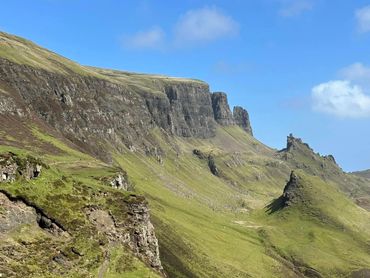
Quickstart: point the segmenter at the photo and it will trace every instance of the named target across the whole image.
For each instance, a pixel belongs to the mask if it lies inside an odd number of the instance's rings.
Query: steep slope
[[[358,207],[349,200],[331,184],[323,182],[320,178],[305,174],[302,170],[291,172],[290,180],[285,187],[282,195],[266,207],[267,217],[265,212],[255,217],[263,220],[266,226],[260,232],[265,235],[264,243],[269,250],[288,265],[292,265],[298,274],[309,277],[349,277],[349,273],[353,272],[351,277],[361,277],[359,273],[367,273],[370,269],[369,253],[370,253],[368,240],[370,233],[369,219],[370,213]]]
[[[15,258],[10,251],[0,259],[0,270],[17,271],[20,266],[15,261],[29,257],[21,275],[31,277],[46,276],[45,271],[54,268],[56,277],[120,277],[155,277],[161,274],[160,262],[169,277],[299,277],[313,275],[329,276],[337,273],[344,276],[356,271],[365,271],[370,258],[367,246],[369,215],[337,189],[357,200],[370,192],[367,180],[344,173],[331,157],[320,157],[300,140],[290,136],[285,150],[277,151],[264,145],[254,138],[247,111],[240,107],[235,108],[232,114],[225,93],[211,93],[207,84],[197,80],[139,74],[80,66],[20,38],[0,33],[0,151],[4,153],[11,151],[23,158],[30,154],[51,167],[34,180],[19,179],[12,183],[0,183],[0,188],[10,201],[4,200],[10,211],[23,211],[20,226],[12,233],[1,237],[0,243],[10,249],[21,246]],[[303,182],[302,199],[295,206],[282,207],[279,201],[273,214],[265,207],[281,194],[291,171],[296,169]],[[29,204],[44,212],[45,216],[62,226],[70,235],[71,240],[64,242],[51,237],[50,245],[40,244],[49,235],[31,220],[32,208],[23,207]],[[38,251],[30,256],[31,244],[22,244],[21,238],[25,228],[33,230],[30,242],[35,242]],[[313,231],[316,241],[312,249],[304,247],[313,236],[302,231],[301,227]],[[335,267],[323,265],[327,255]],[[41,250],[51,254],[63,254],[62,258],[47,256]],[[342,256],[345,249],[354,253],[350,256]],[[158,237],[160,263],[156,245]],[[125,187],[136,192],[124,192]],[[146,201],[150,206],[151,222]],[[312,258],[315,251],[320,256]],[[343,249],[336,247],[342,243]]]

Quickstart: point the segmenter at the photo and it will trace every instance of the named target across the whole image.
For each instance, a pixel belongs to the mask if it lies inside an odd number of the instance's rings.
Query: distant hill
[[[352,174],[362,177],[370,179],[370,170],[363,170],[365,171],[361,171],[353,172]]]

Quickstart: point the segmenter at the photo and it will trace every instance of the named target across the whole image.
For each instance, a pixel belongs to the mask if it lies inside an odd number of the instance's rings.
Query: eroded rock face
[[[108,212],[97,208],[92,208],[87,211],[88,218],[95,226],[98,230],[106,235],[110,242],[123,244],[129,247],[137,257],[165,276],[159,255],[158,241],[155,234],[154,228],[150,220],[150,215],[148,206],[145,200],[138,200],[126,204],[128,218],[123,222],[121,222],[116,219]]]
[[[302,187],[298,175],[296,175],[294,171],[292,171],[290,177],[290,178],[284,189],[282,197],[283,199],[283,206],[289,206],[295,203],[298,203],[301,199],[299,188],[301,188]]]
[[[0,192],[0,233],[5,233],[13,230],[17,228],[22,225],[29,224],[36,224],[37,214],[34,208],[28,206],[21,202],[14,202],[10,201],[6,195]]]
[[[40,174],[43,166],[42,162],[32,157],[21,158],[16,155],[12,153],[5,154],[0,154],[0,182],[11,182],[15,180],[19,176],[29,179],[37,178]]]
[[[237,106],[233,108],[233,117],[236,125],[240,126],[243,129],[248,133],[253,136],[253,133],[249,118],[249,116],[248,112],[244,108]]]
[[[130,189],[130,185],[127,180],[127,175],[122,174],[124,173],[119,173],[110,181],[110,185],[114,188],[116,189],[120,189],[126,191],[127,191]]]
[[[13,200],[3,193],[0,192],[0,233],[7,233],[12,231],[24,225],[37,225],[46,231],[59,236],[68,236],[68,233],[61,227],[51,219],[38,210],[34,207],[27,204],[21,200],[13,199]]]
[[[78,75],[71,72],[68,76],[13,63],[4,59],[0,59],[0,80],[12,92],[14,98],[21,99],[29,109],[40,118],[58,130],[62,132],[64,136],[86,150],[106,160],[109,155],[105,148],[100,147],[108,142],[118,150],[127,147],[144,150],[146,146],[155,146],[154,140],[148,137],[149,130],[157,126],[171,134],[188,137],[208,138],[215,135],[215,125],[209,88],[206,83],[198,82],[187,82],[163,81],[156,89],[162,93],[153,93],[150,88],[140,88],[129,85],[116,83],[100,78]],[[5,112],[10,109],[14,110],[10,101],[0,105]]]
[[[216,92],[211,95],[213,111],[215,120],[221,125],[226,126],[235,124],[234,123],[234,121],[233,116],[230,110],[226,94],[222,92]]]
[[[133,203],[129,205],[129,214],[132,216],[129,218],[130,234],[130,240],[129,245],[134,252],[140,257],[146,261],[154,268],[162,271],[162,267],[159,255],[158,241],[155,234],[153,225],[150,220],[149,210],[146,204],[142,203]]]

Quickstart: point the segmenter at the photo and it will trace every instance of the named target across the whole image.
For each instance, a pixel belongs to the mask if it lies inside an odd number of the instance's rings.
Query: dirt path
[[[254,225],[253,223],[244,221],[233,221],[234,224],[242,225],[244,227],[256,229],[263,227],[264,226],[258,225]]]

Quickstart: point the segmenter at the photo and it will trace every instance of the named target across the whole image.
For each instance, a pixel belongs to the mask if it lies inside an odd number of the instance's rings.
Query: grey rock
[[[251,128],[251,126],[248,112],[244,108],[237,106],[233,108],[233,117],[236,125],[240,126],[243,129],[249,134],[253,136],[252,126]]]
[[[122,174],[124,173],[119,173],[110,181],[110,185],[114,188],[116,189],[120,189],[125,191],[129,190],[129,183],[128,183],[126,175]]]
[[[222,92],[216,92],[211,95],[213,111],[215,120],[221,125],[226,126],[235,124],[234,123],[234,121],[233,116],[230,110],[226,94]]]
[[[7,153],[5,154],[0,154],[0,182],[12,182],[19,176],[20,176],[26,179],[33,179],[38,177],[41,173],[42,167],[43,167],[42,162],[32,157],[21,158],[16,155],[12,153]]]
[[[94,208],[88,209],[87,214],[89,219],[99,231],[105,234],[111,243],[119,243],[130,246],[129,247],[137,257],[165,276],[159,254],[159,249],[158,240],[155,234],[154,228],[150,220],[150,215],[147,202],[143,199],[137,198],[132,194],[133,202],[132,200],[126,204],[128,216],[123,223],[115,220],[112,215],[105,211],[100,209]]]
[[[29,109],[31,113],[61,132],[67,138],[86,151],[106,161],[111,162],[110,155],[107,148],[101,148],[108,143],[119,151],[128,148],[137,151],[145,150],[145,146],[156,147],[155,139],[149,136],[149,131],[157,127],[170,134],[187,137],[208,138],[215,136],[215,124],[209,87],[206,83],[162,80],[156,88],[156,92],[150,87],[139,87],[134,85],[110,81],[106,79],[72,73],[64,75],[13,63],[5,59],[0,59],[0,80],[12,91],[12,97]],[[12,105],[9,101],[1,106],[1,110],[7,111]]]
[[[283,206],[289,206],[302,200],[301,197],[299,188],[303,187],[302,186],[299,179],[298,175],[296,175],[294,171],[292,171],[290,177],[290,178],[284,189],[282,197],[283,199]]]

